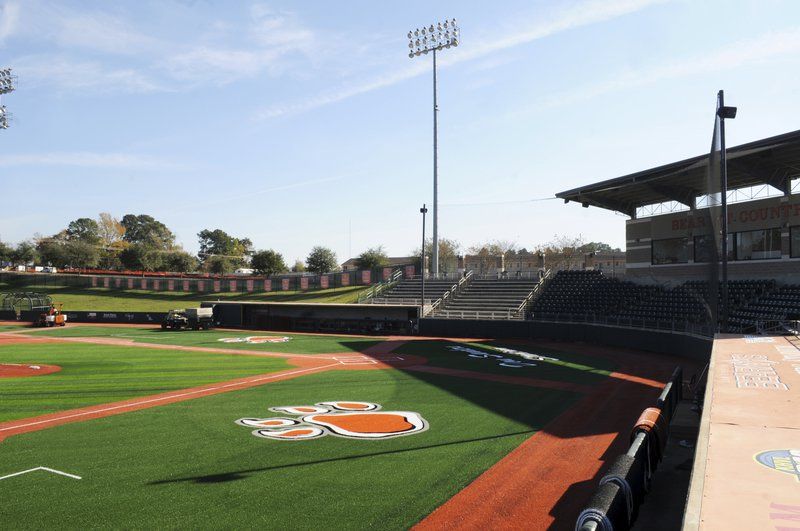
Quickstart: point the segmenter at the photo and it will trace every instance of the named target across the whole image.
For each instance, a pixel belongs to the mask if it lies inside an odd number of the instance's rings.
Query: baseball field
[[[496,341],[306,335],[222,330],[171,332],[150,327],[82,325],[42,330],[0,324],[0,520],[11,528],[300,528],[440,528],[450,526],[509,526],[513,521],[529,529],[546,528],[583,502],[605,458],[623,446],[632,421],[659,391],[675,363],[668,358],[583,345]]]

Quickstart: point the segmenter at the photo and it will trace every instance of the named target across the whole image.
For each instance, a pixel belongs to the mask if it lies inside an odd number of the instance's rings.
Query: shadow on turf
[[[334,458],[279,465],[274,466],[239,470],[217,474],[213,474],[183,478],[153,481],[147,485],[157,485],[183,482],[201,484],[210,484],[234,481],[247,478],[251,474],[276,470],[342,461],[346,461],[379,456],[405,453],[414,451],[430,449],[468,443],[480,442],[514,436],[532,434],[534,431],[522,431],[511,433],[435,444],[402,449],[368,453]]]

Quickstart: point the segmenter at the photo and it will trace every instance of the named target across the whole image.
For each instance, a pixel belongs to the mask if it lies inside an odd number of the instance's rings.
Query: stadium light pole
[[[0,97],[14,91],[16,87],[15,86],[16,76],[12,75],[12,68],[0,69]],[[2,105],[2,98],[0,98],[0,129],[8,129],[9,125],[8,120],[9,115],[5,106]]]
[[[432,274],[437,278],[439,271],[438,224],[438,114],[436,53],[443,49],[458,46],[460,38],[460,30],[455,19],[452,19],[408,32],[409,57],[412,58],[432,52],[433,56],[433,202],[433,227]]]
[[[424,203],[422,208],[420,208],[420,212],[422,215],[422,236],[421,259],[421,265],[420,269],[421,275],[421,313],[420,317],[424,317],[424,307],[425,285],[425,227],[426,215],[428,211]]]
[[[722,233],[721,237],[722,251],[722,322],[721,324],[722,332],[727,332],[728,322],[728,304],[729,300],[728,285],[728,228],[727,195],[728,186],[727,183],[727,165],[725,131],[725,119],[735,119],[737,112],[737,107],[724,106],[724,90],[718,91],[717,115],[720,121],[720,169],[721,187]]]

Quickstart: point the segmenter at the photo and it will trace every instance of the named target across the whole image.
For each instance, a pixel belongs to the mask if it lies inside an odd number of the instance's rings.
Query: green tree
[[[0,241],[0,264],[11,261],[13,253],[13,250],[11,246],[7,244]]]
[[[215,255],[207,258],[207,259],[204,263],[204,267],[209,273],[218,274],[227,274],[233,272],[237,267],[229,257],[223,256]]]
[[[263,250],[253,253],[251,260],[251,267],[259,274],[270,276],[287,271],[287,266],[281,254],[271,249],[269,250]]]
[[[93,245],[97,245],[101,242],[99,225],[96,221],[90,218],[79,218],[70,222],[66,230],[66,239],[72,241],[78,241]]]
[[[125,269],[139,271],[156,271],[162,268],[164,263],[164,252],[153,248],[147,245],[139,243],[140,244],[132,244],[119,253],[119,258],[122,265]]]
[[[167,254],[164,264],[165,270],[172,272],[185,273],[195,271],[197,268],[198,263],[196,258],[186,251],[180,250]]]
[[[200,249],[198,255],[202,262],[213,256],[222,256],[228,258],[230,263],[237,267],[241,266],[246,264],[249,257],[253,252],[251,239],[247,238],[236,238],[219,229],[211,230],[205,229],[198,233]]]
[[[35,246],[31,241],[23,241],[17,245],[12,254],[12,259],[16,264],[23,265],[33,264],[39,260],[39,256]]]
[[[175,240],[174,234],[161,222],[148,215],[140,215],[126,214],[120,222],[125,231],[123,236],[123,240],[132,244],[144,245],[152,249],[165,250],[169,250],[173,248]]]
[[[97,223],[98,227],[98,234],[102,243],[106,246],[109,246],[123,239],[125,232],[125,228],[117,218],[113,217],[110,213],[103,212],[99,214]]]
[[[96,245],[80,240],[66,242],[63,246],[67,262],[71,267],[84,269],[97,267],[99,260],[99,250]]]
[[[297,259],[294,264],[291,268],[291,271],[296,273],[300,272],[304,272],[307,271],[306,265],[301,260]]]
[[[61,239],[57,235],[51,238],[39,238],[36,243],[36,248],[40,258],[40,263],[61,268],[68,265],[70,256],[66,248],[66,242]]]
[[[361,269],[371,269],[384,266],[389,263],[388,257],[382,246],[376,246],[378,247],[370,248],[360,254],[356,262],[357,267]]]
[[[120,269],[123,267],[120,258],[121,252],[130,246],[130,243],[119,240],[107,244],[100,249],[99,266],[104,269]]]
[[[338,269],[336,254],[331,250],[327,248],[319,246],[314,247],[306,260],[306,269],[311,272],[319,274],[330,272]]]

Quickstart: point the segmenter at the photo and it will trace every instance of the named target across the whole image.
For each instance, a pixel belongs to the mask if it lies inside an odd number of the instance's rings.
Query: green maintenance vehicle
[[[213,308],[188,308],[182,309],[170,310],[168,314],[160,325],[162,329],[182,330],[187,329],[198,330],[202,329],[207,330],[211,328],[213,324]]]

